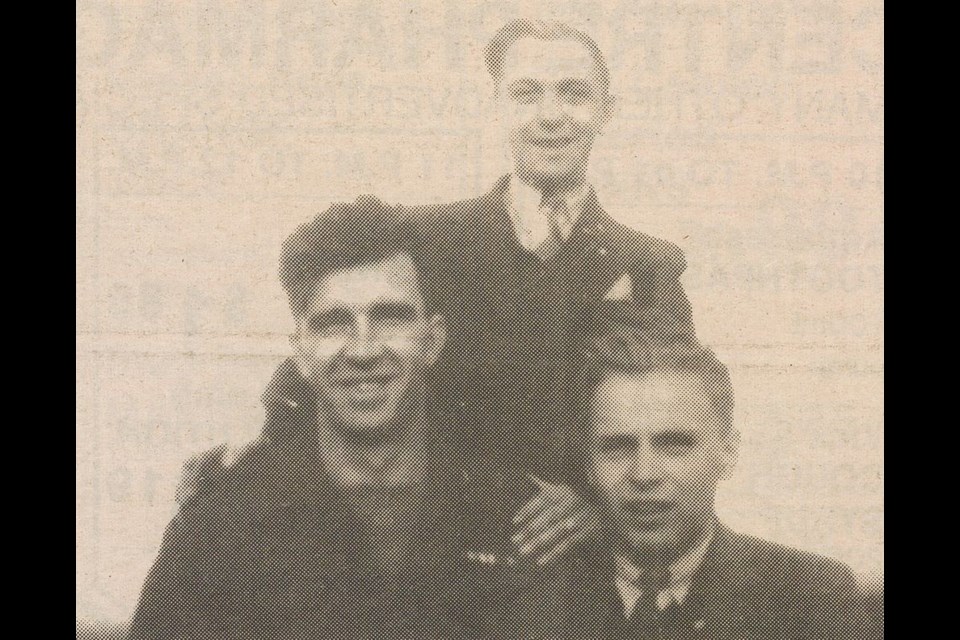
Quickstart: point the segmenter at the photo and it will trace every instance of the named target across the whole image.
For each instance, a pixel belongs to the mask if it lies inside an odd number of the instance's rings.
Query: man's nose
[[[555,92],[551,91],[546,91],[540,101],[538,115],[541,124],[545,126],[555,126],[559,124],[563,115],[562,107]]]
[[[356,318],[353,333],[347,341],[344,351],[345,355],[353,360],[362,362],[376,359],[383,353],[384,345],[372,327],[369,319],[361,315]]]
[[[662,466],[659,458],[651,446],[648,443],[639,445],[634,453],[628,473],[630,481],[636,486],[642,488],[657,485],[662,479]]]

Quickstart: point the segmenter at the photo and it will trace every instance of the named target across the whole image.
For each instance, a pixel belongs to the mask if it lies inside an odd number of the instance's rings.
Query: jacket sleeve
[[[145,582],[128,634],[129,640],[191,639],[215,637],[215,623],[210,613],[218,609],[212,576],[204,563],[204,531],[188,504],[167,526],[159,554]]]

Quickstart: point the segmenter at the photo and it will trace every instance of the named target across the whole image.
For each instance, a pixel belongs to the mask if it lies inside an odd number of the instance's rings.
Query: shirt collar
[[[658,607],[663,610],[673,602],[682,604],[688,593],[694,576],[704,559],[715,534],[715,527],[711,527],[703,539],[670,565],[670,581],[668,587],[657,596]],[[642,592],[636,585],[642,571],[623,555],[617,554],[615,558],[616,572],[616,587],[623,601],[626,615],[631,613]]]
[[[529,185],[514,174],[509,177],[509,184],[506,193],[509,214],[518,240],[525,248],[532,251],[549,235],[549,220],[542,211],[541,206],[543,195],[541,191]],[[572,228],[576,223],[583,209],[586,200],[593,187],[585,180],[576,189],[564,193],[560,196],[566,204],[569,212],[569,223]]]

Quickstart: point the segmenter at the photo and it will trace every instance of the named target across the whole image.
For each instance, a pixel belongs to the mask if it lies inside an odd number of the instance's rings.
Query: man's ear
[[[429,368],[437,361],[446,343],[447,335],[447,330],[445,318],[439,314],[435,314],[429,320],[428,334],[425,346],[427,364]]]
[[[619,103],[616,95],[607,94],[603,101],[599,112],[598,133],[603,130],[613,117],[617,110]]]
[[[309,367],[303,354],[300,331],[300,325],[298,320],[295,330],[289,335],[289,339],[293,352],[292,359],[300,375],[306,378],[309,374]]]
[[[741,442],[741,435],[739,431],[731,427],[725,436],[722,446],[722,472],[721,477],[726,480],[730,478],[739,458],[739,453]]]

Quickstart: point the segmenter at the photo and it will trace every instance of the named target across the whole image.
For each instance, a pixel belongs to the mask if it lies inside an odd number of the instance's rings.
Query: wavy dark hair
[[[400,254],[410,255],[417,269],[418,285],[428,309],[433,309],[435,297],[423,271],[427,242],[415,229],[413,224],[400,207],[391,206],[372,196],[364,195],[350,203],[336,203],[318,215],[311,222],[300,225],[283,243],[280,259],[279,277],[288,295],[291,309],[296,316],[304,313],[318,283],[330,273],[362,265],[380,262]]]

